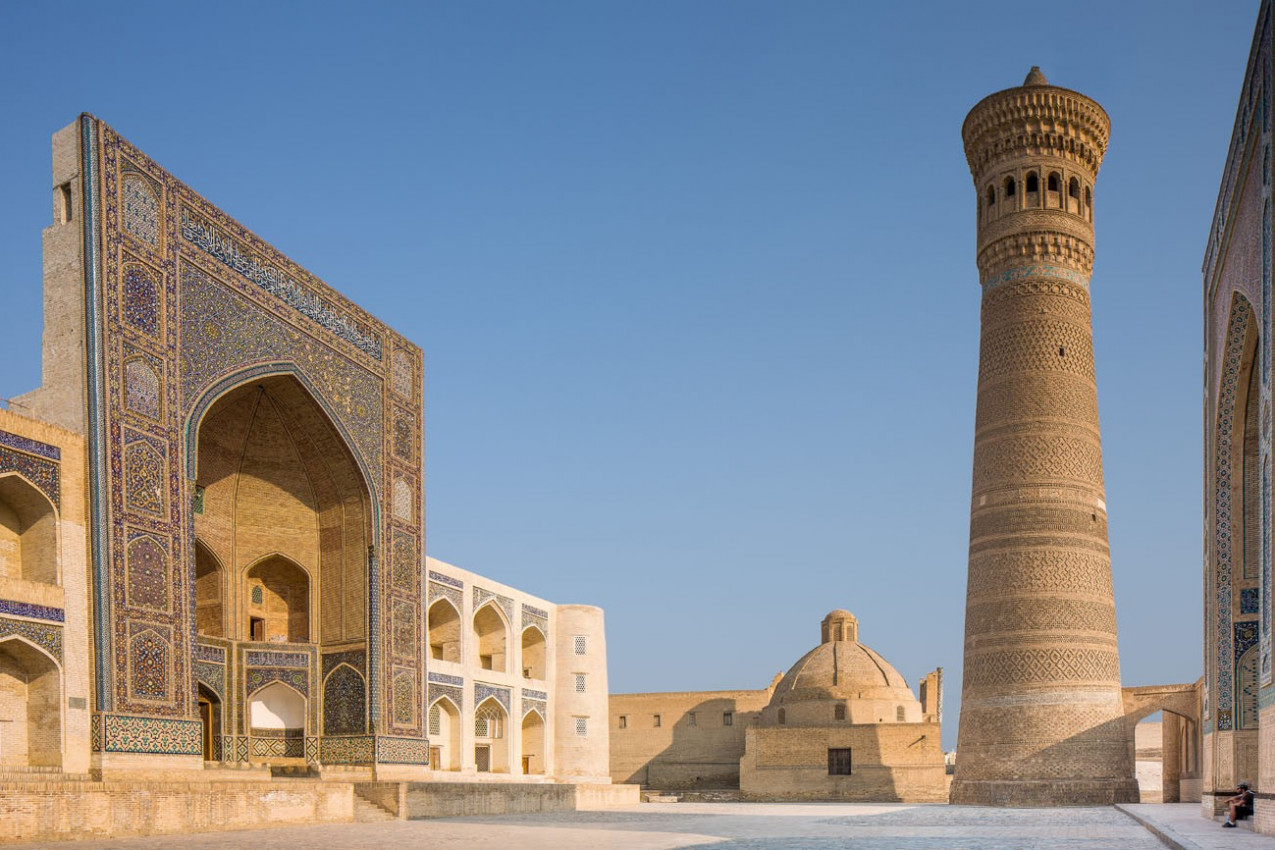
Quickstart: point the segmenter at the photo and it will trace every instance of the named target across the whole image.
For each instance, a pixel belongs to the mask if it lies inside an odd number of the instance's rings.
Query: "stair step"
[[[396,816],[364,798],[354,795],[354,821],[359,822],[377,822],[397,820]]]

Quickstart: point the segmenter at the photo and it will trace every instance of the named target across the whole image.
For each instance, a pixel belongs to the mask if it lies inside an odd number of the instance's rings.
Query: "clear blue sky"
[[[0,285],[8,321],[0,342],[0,396],[14,396],[39,384],[41,229],[50,221],[49,135],[84,111],[95,113],[206,197],[425,348],[428,552],[556,601],[606,607],[612,691],[761,687],[816,642],[818,619],[837,606],[858,614],[862,636],[912,682],[936,665],[947,671],[946,746],[956,742],[980,300],[974,258],[974,194],[958,133],[966,111],[985,94],[1020,83],[1030,66],[1100,101],[1113,118],[1112,144],[1096,186],[1095,340],[1124,680],[1131,685],[1195,680],[1201,670],[1201,260],[1258,8],[1257,2],[986,3],[708,2],[222,3],[0,3]]]

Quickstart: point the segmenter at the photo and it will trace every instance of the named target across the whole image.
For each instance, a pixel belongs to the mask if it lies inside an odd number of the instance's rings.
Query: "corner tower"
[[[1022,86],[988,95],[969,112],[961,132],[977,195],[977,259],[982,289],[981,327],[961,714],[952,803],[1035,806],[1111,804],[1138,800],[1123,715],[1103,482],[1088,286],[1094,257],[1093,184],[1107,146],[1110,124],[1105,111],[1089,97],[1051,85],[1034,66]]]

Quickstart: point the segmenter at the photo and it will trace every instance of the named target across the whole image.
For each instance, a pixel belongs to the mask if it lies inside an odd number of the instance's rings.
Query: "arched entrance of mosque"
[[[351,443],[303,381],[290,373],[254,378],[227,391],[193,413],[195,491],[194,496],[196,617],[198,634],[237,641],[288,645],[300,651],[309,647],[351,649],[366,645],[368,624],[368,551],[374,542],[375,512],[370,488]],[[340,702],[340,728],[365,729],[367,715],[360,701]],[[320,698],[324,682],[308,682],[314,692],[297,694],[303,703],[328,704]],[[246,707],[227,705],[224,709],[239,717]],[[319,716],[318,730],[332,727]]]
[[[478,772],[510,773],[508,722],[508,715],[501,703],[492,696],[479,705],[475,713],[475,765]]]
[[[448,697],[441,697],[430,706],[428,717],[428,730],[430,742],[430,768],[436,771],[458,771],[462,768],[460,762],[461,748],[461,717],[459,709]]]
[[[540,774],[545,773],[544,744],[544,719],[535,708],[526,713],[522,720],[521,739],[521,766],[523,775]]]
[[[42,649],[17,636],[0,639],[0,768],[51,767],[60,769],[62,747],[61,672],[57,662]]]
[[[203,759],[208,762],[221,760],[222,711],[221,700],[215,692],[200,681],[197,685],[197,698],[201,723]]]

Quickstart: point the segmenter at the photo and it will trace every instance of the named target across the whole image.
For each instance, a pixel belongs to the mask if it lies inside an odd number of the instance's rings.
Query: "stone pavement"
[[[1252,850],[1275,850],[1275,837],[1257,835],[1246,828],[1224,829],[1220,826],[1222,819],[1211,821],[1201,817],[1199,804],[1142,804],[1117,806],[1159,836],[1167,846],[1179,850],[1233,850],[1237,848]]]
[[[1275,840],[1242,830],[1226,830],[1198,816],[1198,805],[1126,806],[1131,814],[1112,808],[1002,810],[938,805],[876,804],[831,804],[655,803],[613,811],[299,827],[55,844],[68,850],[248,850],[454,850],[660,850],[710,845],[715,850],[1012,850],[1047,848],[1054,850],[1210,850],[1228,848],[1275,850]],[[1162,842],[1130,814],[1147,820],[1180,843]],[[8,850],[49,845],[2,845]]]

